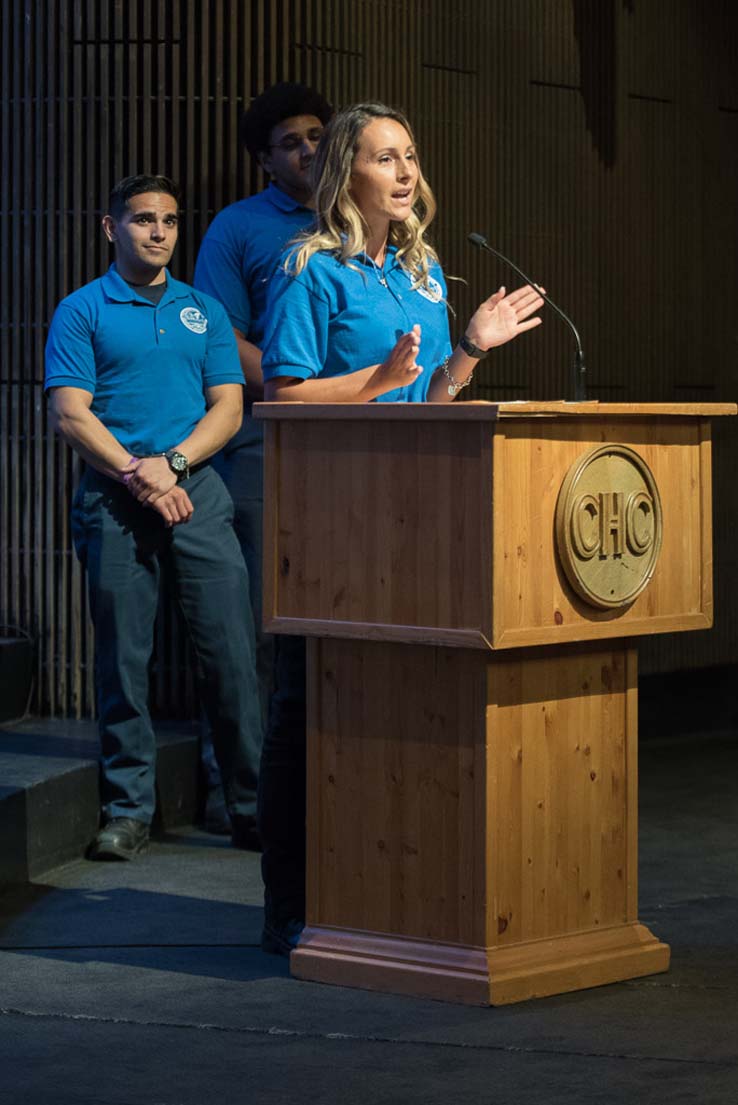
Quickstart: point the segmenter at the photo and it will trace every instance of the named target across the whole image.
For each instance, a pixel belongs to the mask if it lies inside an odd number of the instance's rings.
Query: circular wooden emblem
[[[640,455],[627,446],[610,444],[590,449],[573,464],[562,483],[557,502],[555,520],[556,539],[560,562],[573,589],[592,606],[609,609],[627,606],[646,588],[654,572],[662,543],[662,511],[658,488],[649,467]]]

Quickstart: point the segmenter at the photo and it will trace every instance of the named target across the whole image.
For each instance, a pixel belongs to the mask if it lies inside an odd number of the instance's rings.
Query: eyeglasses
[[[315,147],[318,143],[324,131],[316,128],[310,131],[306,135],[290,134],[277,143],[270,144],[269,149],[278,149],[288,153],[298,151],[306,141]]]

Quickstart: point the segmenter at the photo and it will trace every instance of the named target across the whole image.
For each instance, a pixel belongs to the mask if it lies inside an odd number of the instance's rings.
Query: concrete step
[[[97,723],[54,719],[27,719],[0,726],[0,887],[27,882],[55,866],[82,857],[99,824],[98,754]],[[198,731],[196,726],[181,722],[157,724],[158,765],[157,770],[158,806],[153,828],[154,833],[194,823],[198,814]]]

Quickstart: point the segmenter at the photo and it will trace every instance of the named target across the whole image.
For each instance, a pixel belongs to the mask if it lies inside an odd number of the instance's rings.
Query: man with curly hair
[[[263,398],[261,351],[265,325],[267,286],[287,242],[313,223],[310,166],[323,129],[334,113],[324,96],[300,83],[280,82],[258,95],[244,114],[241,129],[244,144],[253,160],[270,176],[270,183],[263,191],[227,206],[213,219],[201,244],[193,280],[196,287],[218,299],[224,305],[236,337],[244,383],[244,414],[241,428],[214,462],[233,497],[235,512],[234,524],[247,566],[257,646],[257,669],[264,727],[266,722],[274,665],[274,639],[262,630],[261,614],[263,479],[263,426],[251,417],[251,402]],[[217,832],[223,817],[218,797],[217,772],[205,738],[203,756],[209,791],[205,827]]]

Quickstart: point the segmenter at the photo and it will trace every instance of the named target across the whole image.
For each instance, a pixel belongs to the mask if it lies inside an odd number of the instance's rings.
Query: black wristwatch
[[[470,341],[464,333],[459,340],[458,344],[465,354],[473,358],[482,359],[488,354],[489,350],[483,350]]]
[[[178,483],[189,478],[190,474],[190,468],[188,458],[182,453],[174,449],[169,449],[164,455],[172,472],[176,475]]]

